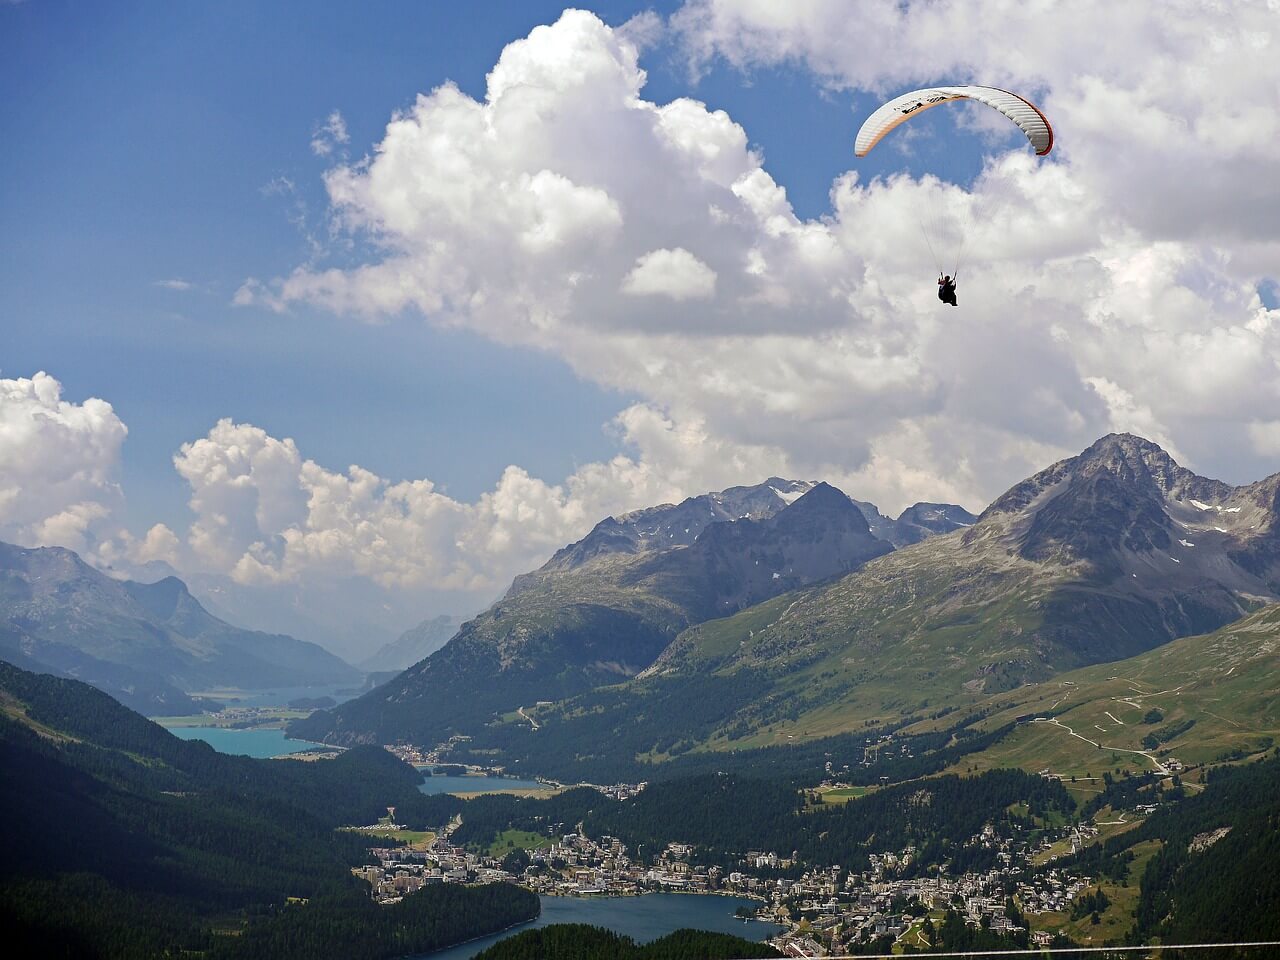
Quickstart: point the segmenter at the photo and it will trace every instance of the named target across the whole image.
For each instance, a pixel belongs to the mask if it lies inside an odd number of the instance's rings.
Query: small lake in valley
[[[468,794],[486,792],[531,791],[547,791],[554,789],[545,784],[532,780],[495,776],[456,776],[435,774],[425,779],[419,788],[421,792],[431,795],[450,793]]]
[[[185,740],[204,740],[220,753],[244,755],[257,758],[267,758],[317,749],[319,745],[305,741],[286,738],[283,730],[274,728],[238,729],[215,727],[169,727],[169,732]]]
[[[640,896],[615,898],[541,897],[542,913],[537,919],[504,932],[440,951],[415,956],[421,960],[466,960],[504,938],[531,929],[552,924],[577,923],[603,927],[642,943],[652,941],[683,927],[731,934],[751,940],[762,941],[781,932],[783,928],[775,924],[756,921],[745,922],[734,916],[735,910],[744,905],[759,906],[757,901],[725,896],[653,893]]]

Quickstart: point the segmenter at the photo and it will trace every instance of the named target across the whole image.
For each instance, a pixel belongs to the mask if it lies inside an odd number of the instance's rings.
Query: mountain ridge
[[[588,736],[638,743],[651,736],[649,749],[636,752],[650,762],[693,750],[735,750],[809,740],[873,726],[893,725],[918,715],[974,708],[987,697],[1073,669],[1133,657],[1182,636],[1211,632],[1280,597],[1276,500],[1280,475],[1237,488],[1187,472],[1151,442],[1127,435],[1113,435],[1011,487],[973,524],[877,558],[850,574],[774,598],[729,616],[687,627],[640,676],[610,690],[532,709],[538,732],[522,738],[505,734],[501,725],[485,729],[472,745],[495,761],[535,773],[541,760],[564,769],[564,746]]]
[[[268,687],[358,681],[358,671],[318,646],[286,636],[237,628],[209,614],[177,577],[168,577],[150,584],[114,579],[90,566],[73,551],[57,547],[25,548],[0,542],[0,626],[0,656],[28,669],[42,669],[87,680],[119,697],[152,711],[198,712],[183,692],[229,686],[256,689]]]
[[[619,682],[642,671],[690,623],[726,615],[765,598],[838,574],[894,548],[873,536],[861,510],[844,494],[827,484],[772,477],[760,484],[701,496],[600,521],[585,538],[560,550],[538,570],[519,576],[501,600],[469,622],[440,650],[379,689],[336,711],[320,713],[290,727],[299,736],[345,742],[358,737],[378,737],[407,721],[420,737],[457,732],[461,721],[473,724],[539,700],[560,699],[600,685]],[[464,703],[453,690],[472,690]]]

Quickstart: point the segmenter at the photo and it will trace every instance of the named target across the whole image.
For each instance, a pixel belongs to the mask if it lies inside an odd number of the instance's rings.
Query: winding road
[[[1108,746],[1077,733],[1070,727],[1054,718],[1037,718],[1032,719],[1031,723],[1046,723],[1055,725],[1065,730],[1071,735],[1097,748],[1120,753],[1129,753],[1138,755],[1143,757],[1152,763],[1156,772],[1163,776],[1171,775],[1171,771],[1162,764],[1153,754],[1138,750]]]

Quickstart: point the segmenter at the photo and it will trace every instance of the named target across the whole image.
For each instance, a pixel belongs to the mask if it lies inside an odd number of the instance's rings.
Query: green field
[[[415,848],[424,848],[430,845],[436,838],[436,834],[430,831],[399,830],[388,832],[385,836]]]
[[[850,800],[859,798],[867,794],[872,788],[864,786],[851,786],[853,787],[835,788],[818,791],[821,804],[841,804],[846,803]]]
[[[498,834],[488,848],[487,853],[490,857],[500,858],[517,849],[535,850],[550,847],[554,842],[552,838],[539,834],[527,831],[509,829]]]
[[[1089,888],[1102,890],[1111,902],[1106,910],[1099,915],[1099,924],[1093,925],[1090,915],[1072,921],[1068,913],[1050,913],[1028,916],[1032,929],[1065,934],[1078,943],[1087,946],[1113,941],[1120,942],[1132,927],[1140,892],[1140,881],[1147,863],[1160,847],[1160,841],[1153,840],[1134,845],[1133,850],[1135,858],[1130,866],[1124,883],[1115,883],[1105,879]]]
[[[1087,792],[1088,778],[1117,770],[1152,772],[1176,759],[1189,766],[1227,759],[1235,752],[1246,755],[1261,752],[1280,740],[1280,606],[1272,605],[1208,635],[1182,638],[1131,659],[1077,670],[994,697],[979,706],[990,712],[980,726],[989,730],[1022,716],[1054,717],[1022,723],[1014,732],[982,753],[964,757],[950,772],[977,772],[998,767],[1016,767],[1035,773],[1045,768],[1067,780],[1070,789]],[[1168,738],[1153,747],[1142,741],[1153,734]],[[1158,711],[1160,720],[1145,723],[1150,711]]]

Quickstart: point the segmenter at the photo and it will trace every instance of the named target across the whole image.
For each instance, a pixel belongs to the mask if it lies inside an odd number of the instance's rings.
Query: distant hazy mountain
[[[542,700],[554,700],[629,677],[648,667],[674,637],[687,625],[726,615],[783,592],[845,573],[892,549],[891,544],[873,537],[860,510],[843,494],[828,485],[772,479],[753,487],[740,487],[602,521],[584,539],[558,552],[538,571],[518,577],[503,600],[464,625],[446,646],[382,687],[331,712],[319,712],[294,728],[298,735],[340,741],[439,738]]]
[[[360,668],[368,673],[397,672],[404,670],[438,650],[453,636],[464,621],[461,617],[441,615],[423,621],[403,633],[395,640],[383,646],[373,655],[360,663]]]
[[[932,536],[944,534],[973,524],[978,518],[959,505],[919,502],[904,510],[896,520],[883,515],[875,504],[863,501],[853,500],[866,518],[872,533],[877,537],[900,547],[920,542]]]
[[[150,584],[115,580],[83,562],[75,552],[60,548],[27,549],[0,543],[0,656],[26,669],[51,671],[85,680],[152,714],[192,706],[182,693],[227,686],[248,689],[359,681],[359,672],[320,647],[283,635],[240,629],[212,616],[193,598],[181,580],[171,577]]]

